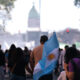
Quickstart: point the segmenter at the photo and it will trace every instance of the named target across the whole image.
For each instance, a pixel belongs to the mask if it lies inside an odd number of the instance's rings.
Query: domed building
[[[39,45],[40,41],[40,36],[43,34],[48,35],[48,32],[42,32],[40,28],[40,15],[37,11],[34,5],[33,5],[29,13],[28,20],[28,25],[27,36],[27,40],[28,42],[33,41],[35,42],[35,46]]]
[[[34,4],[29,13],[28,22],[28,27],[33,28],[40,28],[40,16],[38,12],[36,10]]]
[[[3,47],[5,50],[7,46],[8,47],[13,43],[17,46],[22,47],[22,48],[26,45],[28,45],[29,48],[32,48],[40,44],[40,36],[43,34],[48,35],[48,32],[42,32],[40,28],[40,15],[37,11],[34,5],[33,5],[29,13],[28,18],[28,28],[26,32],[27,33],[20,33],[12,35],[9,33],[3,30],[5,29],[1,26],[0,27],[0,43]],[[34,42],[34,46],[33,47],[32,42]]]

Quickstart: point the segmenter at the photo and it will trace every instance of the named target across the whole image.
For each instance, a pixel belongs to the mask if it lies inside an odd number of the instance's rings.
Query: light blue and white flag
[[[59,49],[59,45],[56,35],[56,33],[54,32],[51,38],[46,42],[45,43],[43,49],[43,53],[42,58],[35,67],[34,70],[33,76],[33,80],[39,80],[40,77],[46,74],[48,74],[52,72],[53,72],[53,71],[56,67],[57,62],[58,58]]]

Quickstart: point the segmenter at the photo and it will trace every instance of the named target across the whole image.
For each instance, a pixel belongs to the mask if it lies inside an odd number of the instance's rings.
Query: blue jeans
[[[11,80],[26,80],[26,77],[20,76],[18,76],[14,74],[12,74]]]

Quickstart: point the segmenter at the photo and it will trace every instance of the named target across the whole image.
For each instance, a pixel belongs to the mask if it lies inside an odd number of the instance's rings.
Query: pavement
[[[5,76],[5,80],[10,80],[10,77],[7,73]],[[27,76],[26,79],[27,80],[33,80],[31,76],[27,75],[25,76]]]
[[[26,80],[33,80],[31,76],[30,75],[26,75]],[[5,75],[5,80],[10,80],[10,78],[8,74]],[[53,80],[57,80],[57,77],[55,76],[53,76]]]
[[[33,80],[32,76],[26,71],[26,80]],[[5,75],[5,80],[10,80],[10,76],[7,72]],[[57,80],[57,77],[59,76],[55,76],[54,72],[53,75],[53,80]],[[7,69],[7,71],[8,71],[8,70]]]

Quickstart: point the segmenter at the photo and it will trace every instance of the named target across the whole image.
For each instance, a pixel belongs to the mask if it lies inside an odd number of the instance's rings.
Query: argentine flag
[[[46,74],[48,74],[52,72],[54,72],[52,71],[56,68],[56,64],[58,59],[59,48],[59,44],[56,36],[56,33],[54,32],[50,39],[46,42],[45,43],[43,49],[43,53],[42,58],[37,64],[34,69],[33,76],[33,80],[39,80],[40,77]]]

